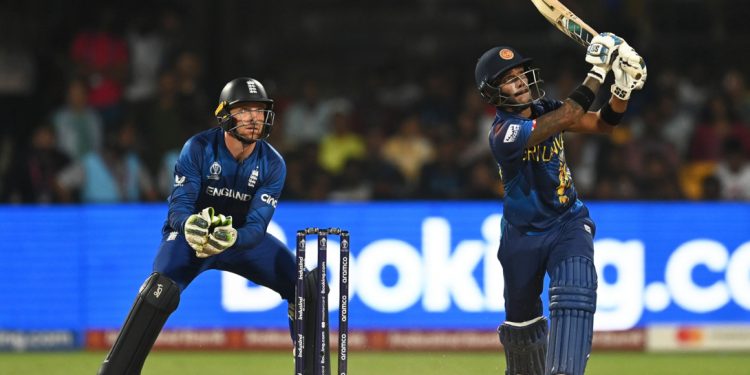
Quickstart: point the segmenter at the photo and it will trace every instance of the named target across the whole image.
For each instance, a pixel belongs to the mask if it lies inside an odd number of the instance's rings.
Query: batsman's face
[[[236,131],[242,136],[246,138],[255,140],[259,139],[263,129],[263,126],[266,114],[265,107],[262,103],[242,103],[230,109],[230,115],[235,119],[237,128]]]
[[[524,67],[519,66],[511,69],[499,78],[498,83],[502,94],[509,97],[517,103],[526,103],[531,102],[532,98],[527,78]]]

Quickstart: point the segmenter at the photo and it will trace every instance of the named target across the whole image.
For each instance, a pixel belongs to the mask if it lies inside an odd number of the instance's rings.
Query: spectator
[[[742,147],[746,150],[750,150],[750,129],[739,122],[737,117],[729,107],[728,101],[721,97],[713,97],[708,103],[704,111],[702,122],[697,126],[691,140],[690,152],[688,156],[689,160],[699,160],[716,161],[722,156],[722,145],[726,140],[731,138],[739,140]]]
[[[730,104],[736,111],[740,121],[746,124],[750,124],[750,91],[748,91],[745,80],[745,75],[740,71],[736,69],[730,69],[724,76],[722,83],[724,93],[726,94]]]
[[[168,70],[160,74],[158,85],[158,93],[156,97],[148,101],[138,111],[135,118],[139,133],[143,135],[146,146],[143,155],[144,166],[152,173],[159,173],[164,156],[168,153],[175,151],[179,152],[181,146],[188,137],[190,126],[186,119],[185,113],[179,103],[177,91],[177,77],[174,71]]]
[[[682,199],[683,195],[678,182],[678,178],[675,170],[670,167],[663,154],[656,152],[650,152],[644,156],[643,173],[638,180],[637,185],[639,194],[637,199],[654,200],[675,200]]]
[[[364,167],[367,172],[366,177],[369,181],[372,188],[372,198],[378,200],[392,200],[403,199],[408,196],[408,192],[406,180],[397,167],[388,160],[384,158],[381,152],[384,149],[385,139],[382,127],[377,127],[370,128],[365,138],[367,154]]]
[[[657,109],[657,120],[660,124],[660,138],[664,139],[675,147],[678,157],[683,158],[687,155],[691,136],[695,125],[694,117],[685,108],[681,108],[672,94],[665,93],[658,98]]]
[[[205,94],[205,89],[202,82],[203,66],[201,59],[194,51],[186,50],[178,54],[174,66],[174,71],[176,75],[177,87],[177,96],[182,119],[187,129],[184,130],[185,134],[192,134],[204,130],[208,125],[212,126],[216,123],[213,117],[213,109],[209,103],[214,103]]]
[[[396,134],[388,138],[382,148],[382,153],[384,158],[395,165],[406,179],[407,183],[411,188],[415,188],[419,182],[419,175],[423,165],[434,158],[434,147],[430,140],[422,134],[420,121],[417,115],[412,114],[403,119],[399,128]]]
[[[40,126],[33,132],[30,147],[16,155],[17,159],[12,164],[12,168],[8,174],[9,188],[2,201],[17,203],[56,203],[61,202],[61,197],[56,186],[56,175],[69,164],[71,159],[58,148],[54,132],[51,126]]]
[[[748,161],[746,152],[744,151],[741,143],[736,139],[729,139],[722,145],[723,157],[716,169],[716,176],[720,182],[721,190],[721,198],[725,200],[735,200],[750,201],[750,164]]]
[[[334,108],[330,103],[321,99],[317,82],[313,80],[307,80],[302,87],[302,97],[288,106],[283,116],[284,122],[283,121],[284,142],[287,147],[292,147],[304,143],[312,142],[317,143],[327,134],[330,128],[330,121],[331,113]]]
[[[361,136],[351,131],[349,114],[342,112],[336,112],[332,117],[333,130],[330,134],[326,134],[323,138],[320,144],[318,157],[318,161],[321,167],[332,175],[337,175],[342,172],[347,162],[352,159],[359,159],[365,157],[365,143]]]
[[[119,129],[110,131],[105,138],[105,146],[101,152],[90,152],[81,160],[62,171],[58,177],[64,201],[80,201],[84,203],[101,203],[132,202],[157,199],[150,176],[142,166],[137,155],[133,150],[135,143],[135,127],[131,124],[127,124]],[[75,196],[75,191],[79,191],[79,197]]]
[[[450,73],[443,71],[436,71],[430,73],[426,79],[425,85],[425,92],[419,105],[420,117],[420,121],[424,128],[425,134],[432,139],[435,139],[447,136],[451,134],[459,112],[458,97],[454,94],[457,92],[455,83],[451,77]]]
[[[85,155],[91,152],[97,151],[101,148],[103,128],[102,121],[98,113],[87,104],[88,90],[84,81],[74,80],[68,84],[66,99],[66,105],[57,110],[53,117],[53,122],[59,144],[62,151],[75,161],[79,160]]]
[[[116,17],[113,9],[105,8],[100,10],[95,28],[91,30],[84,30],[75,35],[71,46],[70,57],[75,66],[76,74],[86,79],[90,88],[89,97],[89,104],[99,111],[106,126],[114,126],[120,121],[122,114],[122,100],[125,79],[127,74],[129,63],[129,53],[126,41],[116,33],[114,29]]]
[[[126,89],[125,95],[130,102],[140,102],[151,98],[156,94],[158,73],[164,62],[164,43],[163,38],[156,24],[157,22],[153,13],[145,13],[139,15],[132,20],[131,27],[127,34],[127,40],[130,53],[130,81]]]
[[[458,199],[463,197],[462,189],[464,182],[467,178],[465,171],[457,162],[456,142],[450,139],[446,139],[437,143],[437,151],[435,159],[422,167],[419,176],[420,187],[417,193],[418,198],[431,199]]]

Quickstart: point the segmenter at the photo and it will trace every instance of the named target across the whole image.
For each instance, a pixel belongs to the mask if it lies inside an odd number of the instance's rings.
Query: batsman
[[[276,208],[286,176],[286,166],[283,158],[266,140],[272,130],[274,117],[273,102],[260,82],[251,78],[238,78],[225,83],[215,113],[219,126],[196,134],[185,143],[174,169],[174,185],[168,200],[168,214],[162,229],[162,239],[153,264],[153,271],[140,288],[134,303],[114,344],[98,371],[102,375],[125,375],[140,374],[146,358],[166,321],[178,306],[181,294],[198,275],[207,270],[216,269],[238,274],[255,283],[272,289],[288,302],[290,330],[293,321],[296,278],[296,266],[293,254],[284,244],[266,231]],[[306,273],[305,288],[315,289],[317,271]],[[312,374],[313,351],[305,351],[308,374]],[[304,308],[315,312],[316,299],[307,297]],[[314,329],[314,322],[305,325]],[[312,330],[306,337],[315,336]]]
[[[591,350],[597,291],[597,275],[594,265],[593,238],[597,229],[587,208],[578,197],[565,156],[563,132],[598,133],[608,134],[620,123],[632,91],[642,89],[646,79],[646,68],[642,58],[621,37],[603,32],[592,39],[584,60],[592,66],[583,82],[564,101],[545,98],[539,69],[533,67],[531,58],[525,58],[516,50],[505,45],[487,50],[479,59],[474,72],[480,96],[496,108],[496,116],[489,134],[489,145],[499,167],[505,193],[498,258],[503,269],[506,319],[498,328],[499,339],[504,348],[508,375],[583,374]],[[611,70],[614,75],[611,96],[600,110],[590,110],[597,92]],[[541,296],[545,274],[549,275],[549,321],[544,315]]]

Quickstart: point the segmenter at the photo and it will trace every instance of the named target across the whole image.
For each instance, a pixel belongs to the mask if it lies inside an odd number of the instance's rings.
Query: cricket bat
[[[541,14],[558,29],[575,41],[585,47],[587,47],[594,36],[598,35],[598,33],[557,0],[531,0]]]

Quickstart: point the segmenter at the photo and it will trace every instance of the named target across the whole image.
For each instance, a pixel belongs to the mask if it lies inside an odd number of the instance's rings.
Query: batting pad
[[[574,257],[563,260],[556,268],[552,275],[549,290],[551,323],[545,373],[550,374],[583,375],[591,348],[593,332],[593,318],[596,307],[596,299],[597,277],[595,268],[592,260],[582,257]]]
[[[499,338],[504,347],[506,362],[506,375],[522,374],[535,375],[542,375],[545,367],[545,359],[547,348],[548,321],[543,316],[540,319],[526,326],[519,326],[506,324],[502,324],[498,329]]]

